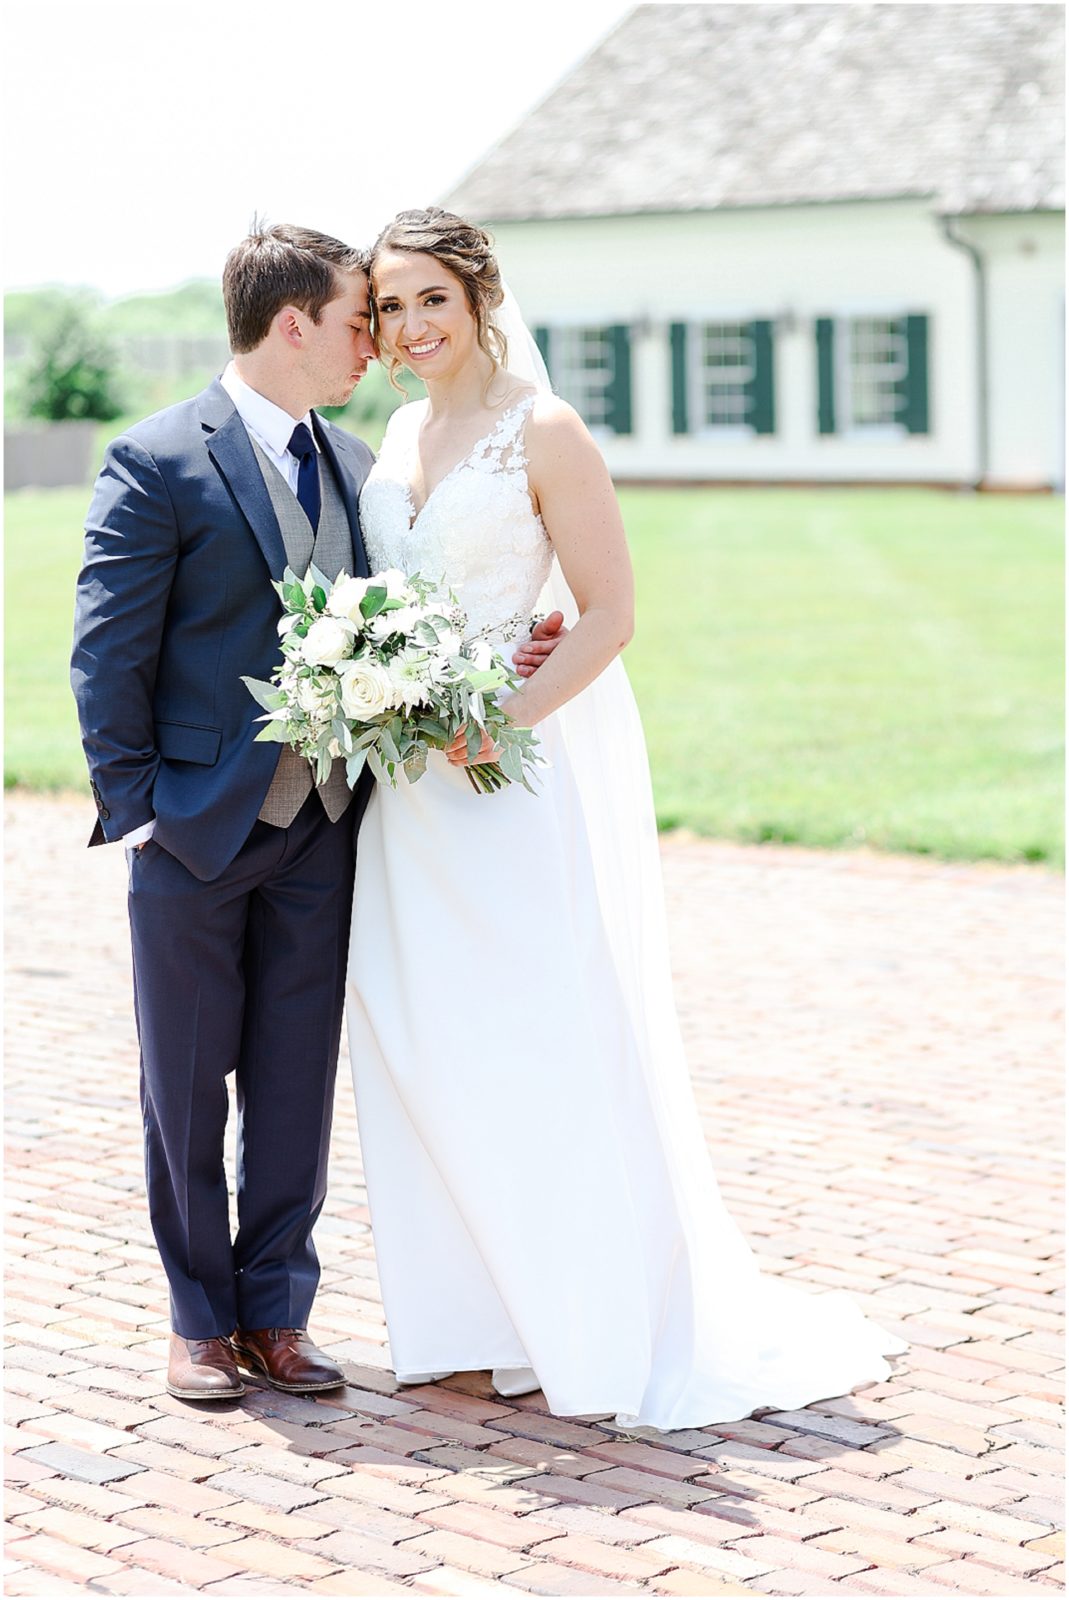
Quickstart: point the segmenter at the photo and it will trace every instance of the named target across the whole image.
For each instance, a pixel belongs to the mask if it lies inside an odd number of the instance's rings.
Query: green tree
[[[24,370],[25,411],[29,416],[55,421],[78,419],[110,421],[120,415],[123,408],[117,381],[118,357],[112,346],[97,332],[84,306],[71,299],[59,308],[52,324],[34,338]]]

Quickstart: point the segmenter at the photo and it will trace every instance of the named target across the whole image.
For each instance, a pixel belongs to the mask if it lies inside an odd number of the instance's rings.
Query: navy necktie
[[[321,505],[321,492],[316,448],[309,428],[303,423],[299,423],[294,429],[288,445],[289,452],[295,456],[299,462],[297,498],[310,523],[313,533],[317,531]]]

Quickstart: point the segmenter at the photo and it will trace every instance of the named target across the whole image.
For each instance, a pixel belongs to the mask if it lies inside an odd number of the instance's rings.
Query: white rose
[[[368,587],[386,588],[387,598],[409,600],[415,597],[409,587],[407,575],[399,569],[389,568],[375,574],[368,580]]]
[[[312,714],[319,710],[321,702],[321,696],[313,680],[305,678],[299,680],[297,686],[296,697],[299,707],[308,714]]]
[[[355,577],[341,576],[335,584],[328,598],[326,607],[327,613],[333,616],[342,617],[359,626],[363,626],[363,619],[360,609],[360,604],[369,589],[369,580]]]
[[[331,617],[322,616],[312,624],[302,643],[301,654],[305,662],[311,665],[330,667],[337,665],[350,651],[350,638],[346,631]]]
[[[345,663],[340,669],[342,707],[346,716],[358,721],[363,721],[377,716],[394,705],[394,687],[386,670],[377,661],[362,659]]]

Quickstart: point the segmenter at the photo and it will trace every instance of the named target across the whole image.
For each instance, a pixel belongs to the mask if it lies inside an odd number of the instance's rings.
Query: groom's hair
[[[250,234],[229,252],[224,269],[222,287],[231,351],[236,354],[252,352],[267,336],[274,318],[285,305],[294,305],[318,324],[324,308],[342,292],[339,274],[368,270],[367,254],[328,235],[289,224],[268,225],[254,219]]]

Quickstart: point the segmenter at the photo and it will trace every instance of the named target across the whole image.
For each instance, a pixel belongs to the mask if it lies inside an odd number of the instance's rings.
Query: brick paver
[[[281,1396],[255,1384],[234,1408],[196,1408],[165,1395],[166,1301],[143,1199],[122,851],[84,849],[92,818],[88,801],[8,796],[8,1234],[7,1593],[444,1595],[1045,1594],[1063,1586],[1059,1439],[1061,1379],[1059,960],[1061,880],[1045,871],[667,840],[663,849],[681,1012],[702,1116],[727,1200],[769,1269],[821,1289],[843,1288],[912,1343],[889,1380],[846,1398],[667,1437],[621,1434],[609,1419],[550,1419],[540,1395],[501,1403],[483,1372],[398,1394],[390,1372],[347,1070],[339,1078],[330,1196],[317,1236],[325,1268],[312,1331],[351,1374],[345,1392],[320,1399]]]

